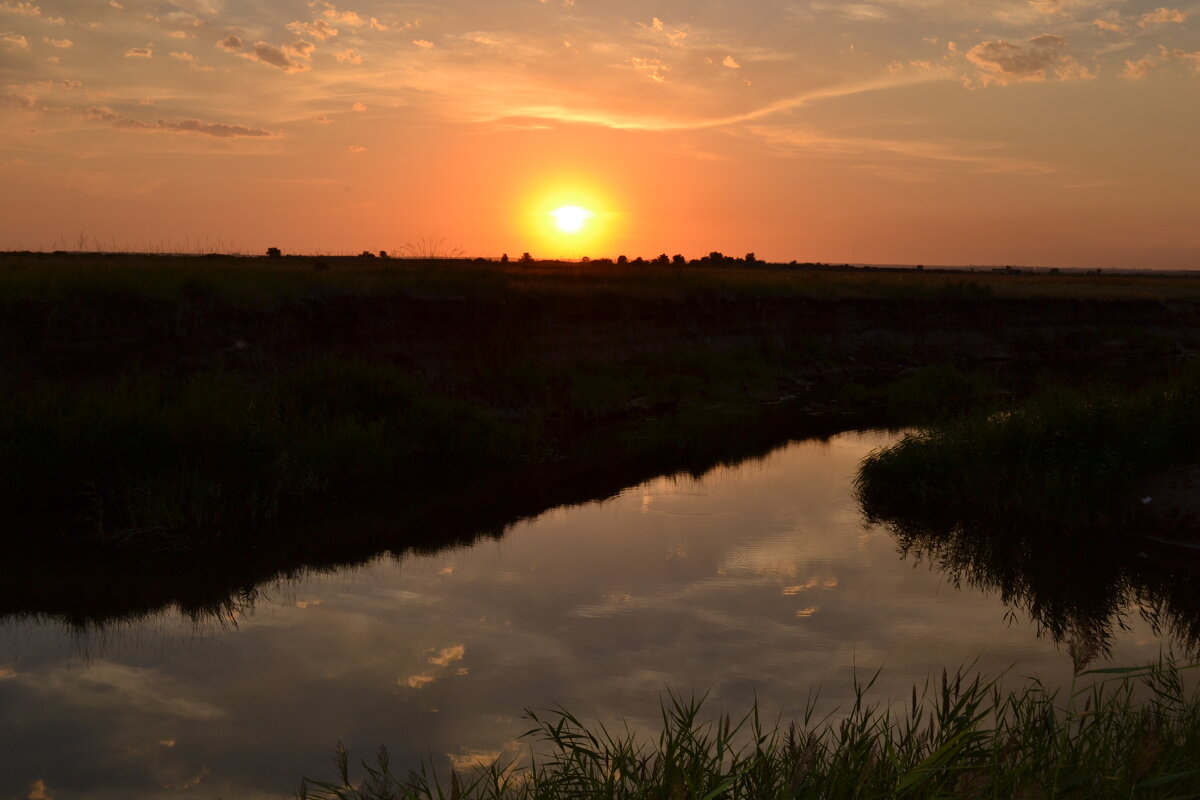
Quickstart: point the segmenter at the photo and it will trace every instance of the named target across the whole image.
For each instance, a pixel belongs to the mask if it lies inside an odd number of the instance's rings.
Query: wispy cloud
[[[89,120],[107,122],[115,128],[138,132],[160,132],[183,133],[219,138],[236,138],[240,137],[259,138],[270,138],[276,135],[268,130],[241,125],[221,123],[207,122],[196,119],[187,119],[176,122],[161,120],[150,122],[143,121],[127,116],[107,107],[91,107],[86,113]]]
[[[1161,7],[1145,13],[1139,18],[1138,26],[1144,29],[1154,26],[1172,23],[1184,23],[1187,17],[1187,13],[1181,10]]]

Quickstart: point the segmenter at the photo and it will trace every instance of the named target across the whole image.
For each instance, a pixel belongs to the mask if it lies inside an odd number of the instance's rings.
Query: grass
[[[1174,277],[1020,276],[808,269],[624,266],[546,262],[500,264],[463,259],[263,258],[4,254],[0,267],[0,511],[47,527],[127,546],[191,547],[316,501],[412,481],[430,463],[452,470],[505,469],[532,464],[664,460],[772,422],[782,443],[813,414],[890,414],[902,421],[978,405],[1012,382],[994,364],[1025,378],[1053,360],[1092,369],[1159,363],[1200,342],[1187,317],[1200,295],[1200,280]],[[4,539],[30,538],[13,525]]]
[[[900,519],[946,529],[988,520],[990,526],[1064,533],[1117,528],[1128,523],[1139,482],[1168,467],[1200,460],[1200,375],[1192,372],[1138,392],[1103,386],[1049,391],[1004,412],[976,412],[905,435],[900,441],[864,459],[856,479],[856,492],[866,515],[874,521]]]
[[[233,524],[275,518],[281,506],[350,487],[396,479],[407,471],[426,471],[440,463],[484,465],[507,458],[519,445],[520,433],[467,404],[428,394],[398,367],[364,361],[321,359],[255,382],[233,372],[206,372],[172,380],[142,373],[84,388],[45,384],[0,398],[0,504],[22,516],[85,516],[84,526],[93,537],[129,545],[179,546],[181,537],[194,544],[219,535]]]
[[[1018,690],[1006,690],[1001,681],[959,672],[913,689],[910,701],[900,710],[867,701],[873,680],[855,686],[855,702],[841,715],[817,719],[811,701],[803,717],[788,724],[764,722],[756,706],[735,722],[727,715],[708,719],[702,700],[671,697],[662,705],[660,734],[654,740],[598,724],[589,726],[564,709],[529,714],[531,753],[528,765],[495,764],[445,778],[427,764],[411,772],[395,774],[383,749],[358,781],[351,778],[348,754],[338,747],[335,782],[305,780],[297,796],[310,800],[710,800],[794,798],[1179,798],[1200,795],[1200,695],[1185,682],[1185,669],[1168,660],[1147,667],[1085,670],[1092,653],[1074,650],[1076,676],[1064,691],[1050,690],[1033,678]]]

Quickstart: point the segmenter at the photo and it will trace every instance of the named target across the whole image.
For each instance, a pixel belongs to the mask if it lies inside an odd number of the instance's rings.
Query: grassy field
[[[773,266],[658,266],[340,258],[264,258],[7,254],[0,261],[0,504],[12,522],[5,543],[64,541],[149,551],[188,551],[331,499],[393,491],[446,471],[477,473],[548,465],[664,463],[747,435],[769,419],[782,442],[816,416],[905,423],[988,402],[1047,380],[1106,372],[1137,383],[1197,349],[1200,281],[1188,278],[814,269]]]
[[[1200,701],[1184,670],[1167,661],[1141,669],[1085,670],[1090,653],[1076,650],[1076,680],[1061,691],[1050,691],[1035,679],[1016,689],[1006,689],[1002,681],[959,672],[913,689],[911,699],[900,708],[869,701],[870,682],[857,685],[854,706],[821,719],[812,710],[792,723],[764,721],[755,708],[735,722],[727,715],[710,718],[700,700],[671,697],[664,703],[658,739],[586,724],[566,710],[530,713],[532,764],[493,764],[462,775],[426,767],[395,774],[384,751],[352,776],[347,752],[338,749],[336,781],[305,780],[297,796],[306,800],[652,800],[760,800],[806,798],[1166,798],[1195,797],[1200,788]]]

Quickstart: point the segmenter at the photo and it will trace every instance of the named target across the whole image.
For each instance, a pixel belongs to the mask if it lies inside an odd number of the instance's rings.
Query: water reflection
[[[1144,619],[1155,633],[1168,637],[1189,653],[1200,654],[1200,575],[1170,552],[1156,551],[1153,544],[1126,532],[1073,534],[1015,527],[1002,521],[970,522],[894,517],[871,520],[883,524],[896,538],[903,557],[932,566],[956,587],[965,585],[996,592],[1015,615],[1026,616],[1057,641],[1083,642],[1109,652],[1119,633],[1129,629],[1131,614]]]
[[[138,800],[195,794],[244,798],[280,798],[302,775],[327,776],[333,745],[339,740],[364,757],[386,742],[397,766],[431,758],[443,767],[518,753],[523,709],[562,704],[582,717],[653,729],[660,698],[667,689],[707,691],[715,708],[744,709],[757,697],[767,717],[798,715],[819,688],[822,713],[850,699],[852,675],[882,668],[878,699],[902,698],[930,673],[972,662],[991,674],[1013,666],[1053,684],[1071,677],[1071,661],[1020,612],[1010,612],[995,591],[953,586],[936,570],[914,570],[897,556],[897,541],[885,528],[865,526],[849,486],[861,459],[890,436],[854,434],[796,444],[735,468],[719,466],[702,476],[648,479],[602,502],[557,508],[467,545],[388,554],[338,569],[298,569],[293,579],[254,584],[243,605],[230,607],[226,624],[206,624],[198,637],[196,617],[170,608],[102,626],[74,627],[62,617],[9,616],[0,634],[0,797],[26,797],[38,781],[48,796]],[[1162,646],[1147,623],[1134,613],[1127,633],[1113,632],[1112,655],[1121,663],[1144,663]]]
[[[290,582],[310,574],[335,571],[367,563],[382,554],[398,559],[466,546],[503,535],[508,526],[546,511],[610,497],[651,478],[666,474],[710,475],[729,465],[762,457],[784,444],[778,422],[769,420],[674,453],[666,452],[652,464],[617,460],[603,464],[558,464],[496,474],[424,474],[398,486],[390,498],[368,497],[340,507],[305,510],[286,525],[239,537],[238,541],[197,552],[123,558],[88,548],[85,542],[69,542],[26,552],[0,552],[0,620],[7,616],[35,616],[58,620],[81,630],[147,617],[172,606],[195,621],[233,620],[253,607],[263,588]],[[844,431],[847,422],[829,418],[790,421],[787,429],[799,438],[818,439]],[[39,543],[58,539],[32,533],[12,540]]]

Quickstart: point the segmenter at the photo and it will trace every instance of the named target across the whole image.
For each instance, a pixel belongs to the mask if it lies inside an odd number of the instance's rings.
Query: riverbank
[[[672,463],[772,428],[780,443],[820,418],[906,423],[1022,393],[1036,383],[1104,374],[1137,383],[1200,350],[1200,282],[1193,278],[985,274],[804,268],[512,263],[344,258],[243,258],[9,254],[0,258],[0,334],[2,406],[0,505],[17,524],[7,529],[5,547],[98,548],[150,553],[194,552],[313,508],[389,493],[428,479],[529,470]]]

